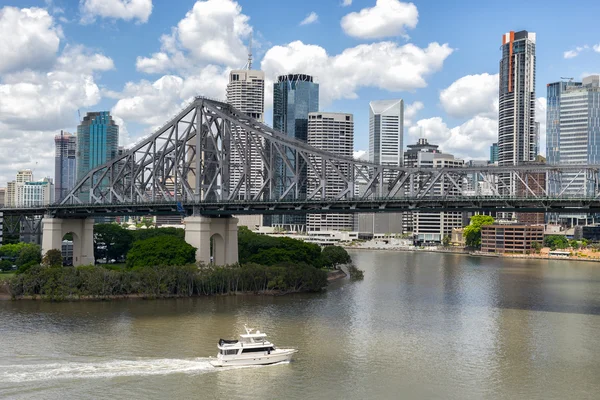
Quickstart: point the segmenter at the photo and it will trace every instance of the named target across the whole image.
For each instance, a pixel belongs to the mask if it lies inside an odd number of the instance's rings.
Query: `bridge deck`
[[[534,212],[584,212],[589,213],[600,212],[600,198],[593,197],[565,198],[530,197],[520,198],[477,197],[465,197],[461,198],[426,198],[422,199],[406,198],[323,201],[239,201],[217,202],[187,202],[183,203],[171,202],[120,204],[51,205],[31,208],[5,208],[0,210],[5,215],[48,215],[65,218],[78,218],[96,216],[145,215],[189,215],[196,214],[216,216],[263,214],[349,213],[398,212],[418,211],[427,212],[473,211]]]

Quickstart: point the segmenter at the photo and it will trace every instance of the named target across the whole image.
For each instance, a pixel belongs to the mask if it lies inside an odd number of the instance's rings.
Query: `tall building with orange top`
[[[536,97],[535,93],[536,59],[536,34],[525,31],[516,32],[512,31],[502,36],[502,58],[500,62],[499,97],[498,162],[500,166],[510,166],[535,161],[537,147],[536,140],[535,107]],[[514,181],[509,184],[514,190]]]

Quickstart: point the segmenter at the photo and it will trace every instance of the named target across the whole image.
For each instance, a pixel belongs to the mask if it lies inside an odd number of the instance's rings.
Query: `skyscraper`
[[[241,191],[245,192],[246,187],[250,187],[250,195],[254,196],[258,194],[263,183],[263,161],[259,144],[249,140],[244,131],[240,129],[237,133],[240,143],[231,143],[230,186],[232,190],[239,186]],[[264,72],[253,70],[231,70],[229,77],[229,82],[227,86],[227,101],[234,107],[260,122],[264,122]],[[240,225],[244,225],[252,228],[262,225],[262,215],[250,215],[248,216],[237,216]],[[250,161],[250,172],[246,171],[246,163]],[[245,160],[246,149],[248,150],[249,160]],[[240,153],[240,148],[245,150]]]
[[[370,101],[369,105],[369,161],[379,164],[398,166],[403,165],[403,140],[404,104],[402,99]],[[357,214],[355,220],[355,228],[361,232],[384,233],[404,233],[407,227],[403,225],[403,213],[370,213],[368,214]]]
[[[280,75],[274,84],[273,99],[273,129],[280,131],[293,138],[306,142],[308,134],[308,113],[319,111],[319,84],[315,82],[312,76],[303,74]],[[284,190],[294,180],[292,171],[282,158],[277,157],[275,164],[276,168],[275,175],[275,197],[279,198],[284,194]],[[270,221],[266,220],[266,225],[277,226],[293,230],[304,230],[306,225],[306,215],[274,215]],[[300,198],[306,195],[306,184],[298,188]],[[295,168],[295,155],[289,154],[290,165]],[[299,173],[306,176],[306,168]]]
[[[371,162],[388,165],[401,166],[403,158],[403,142],[404,104],[402,99],[394,100],[382,100],[370,102],[369,125],[369,157]]]
[[[498,143],[493,143],[490,147],[490,158],[489,162],[492,164],[494,164],[498,163]]]
[[[558,132],[559,150],[558,149],[559,164],[600,164],[600,75],[594,75],[583,78],[581,86],[574,85],[568,86],[562,91],[560,99],[560,112]],[[594,187],[590,178],[576,173],[564,173],[562,177],[563,185],[565,189],[564,194],[580,196],[594,195]],[[567,182],[572,182],[567,189]]]
[[[55,201],[60,202],[75,185],[77,172],[76,169],[76,146],[77,148],[76,136],[62,131],[60,135],[55,136]]]
[[[559,145],[560,135],[560,123],[561,95],[567,88],[580,87],[583,83],[570,81],[562,81],[548,84],[547,89],[546,129],[546,145],[547,163],[553,165],[559,164],[560,160],[560,149]]]
[[[260,122],[264,122],[264,72],[251,70],[231,70],[229,77],[229,83],[227,86],[227,102],[237,109]],[[249,148],[250,161],[251,165],[250,174],[246,176],[240,187],[244,191],[247,182],[251,182],[251,195],[256,195],[259,191],[263,181],[263,164],[260,149],[257,144],[247,140],[245,132],[241,130],[237,134],[240,140],[239,146],[244,149]],[[246,161],[236,146],[232,142],[231,151],[230,186],[234,188],[238,186],[240,180],[244,176]]]
[[[517,165],[535,160],[536,154],[535,105],[536,99],[535,94],[536,34],[525,31],[516,32],[512,31],[503,35],[502,50],[502,58],[500,62],[499,103],[498,161],[500,166]]]
[[[354,127],[352,114],[323,112],[309,112],[307,144],[340,156],[351,158],[353,154],[353,145]],[[353,218],[351,214],[307,214],[307,231],[351,230],[353,226]],[[345,188],[345,182],[335,172],[333,167],[329,165],[326,167],[327,173],[327,182],[322,186],[320,180],[311,169],[308,175],[307,193],[311,193],[316,190],[320,192],[319,199],[332,199]],[[349,165],[340,165],[341,173],[348,174]],[[316,166],[321,164],[321,157],[316,156],[315,161]]]
[[[100,112],[88,112],[77,129],[77,142],[76,163],[77,175],[76,180],[79,181],[83,179],[89,171],[99,166],[116,157],[118,153],[119,128],[112,118],[109,111],[104,111]]]

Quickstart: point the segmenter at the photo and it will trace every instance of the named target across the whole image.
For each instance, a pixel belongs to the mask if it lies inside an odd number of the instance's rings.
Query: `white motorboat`
[[[220,339],[218,343],[219,352],[216,359],[211,358],[210,362],[214,367],[233,366],[264,365],[277,363],[291,360],[293,354],[298,351],[295,349],[279,349],[266,339],[266,334],[257,330],[256,332],[244,325],[247,334],[241,334],[239,340],[230,340]]]

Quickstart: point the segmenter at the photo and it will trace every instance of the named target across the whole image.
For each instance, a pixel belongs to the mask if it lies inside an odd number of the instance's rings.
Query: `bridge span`
[[[1,210],[5,216],[24,224],[41,225],[43,230],[42,248],[44,252],[60,246],[63,235],[68,232],[74,233],[74,253],[78,254],[76,264],[93,262],[93,217],[106,216],[180,214],[186,218],[186,240],[198,248],[197,260],[209,263],[211,236],[215,263],[232,263],[237,261],[237,220],[234,215],[261,214],[351,213],[422,211],[439,211],[600,212],[600,166],[592,165],[549,166],[537,163],[505,167],[492,166],[456,168],[411,168],[376,164],[332,154],[285,135],[253,119],[225,103],[201,97],[197,97],[176,116],[155,132],[139,141],[122,155],[90,171],[59,204],[27,208],[8,208]]]

